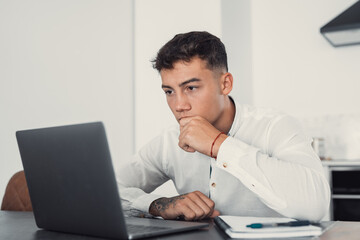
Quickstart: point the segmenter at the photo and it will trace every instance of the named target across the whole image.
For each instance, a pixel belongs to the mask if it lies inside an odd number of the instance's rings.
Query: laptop
[[[38,227],[43,229],[92,236],[119,239],[136,239],[208,227],[208,223],[178,221],[158,219],[140,218],[128,218],[124,216],[104,127],[102,122],[89,123],[21,131],[17,131],[16,135],[33,209],[35,220]]]

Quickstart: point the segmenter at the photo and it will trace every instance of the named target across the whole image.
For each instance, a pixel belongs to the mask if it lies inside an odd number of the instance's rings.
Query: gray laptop
[[[21,131],[15,132],[21,156],[37,226],[44,229],[93,236],[120,239],[134,239],[161,235],[171,233],[192,230],[207,227],[208,223],[163,220],[159,219],[129,218],[124,217],[104,127],[101,122],[90,123]]]

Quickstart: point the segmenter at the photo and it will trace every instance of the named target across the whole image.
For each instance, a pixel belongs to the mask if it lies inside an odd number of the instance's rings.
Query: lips
[[[191,117],[189,116],[183,116],[179,118],[178,121],[179,121],[184,118]]]

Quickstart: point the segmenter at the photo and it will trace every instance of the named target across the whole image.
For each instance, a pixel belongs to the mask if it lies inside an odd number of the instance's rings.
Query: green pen
[[[311,222],[307,220],[302,220],[304,221],[294,221],[279,223],[253,223],[245,226],[247,227],[255,229],[260,228],[274,227],[287,226],[292,227],[303,226],[307,226],[311,224]]]

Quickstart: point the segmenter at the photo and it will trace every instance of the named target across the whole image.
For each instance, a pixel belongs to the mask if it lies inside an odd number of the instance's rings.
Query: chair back
[[[28,190],[27,183],[25,177],[24,171],[19,171],[12,176],[6,188],[1,207],[1,210],[16,211],[32,211],[32,206]]]

